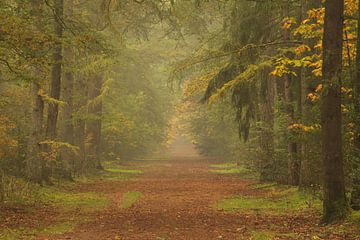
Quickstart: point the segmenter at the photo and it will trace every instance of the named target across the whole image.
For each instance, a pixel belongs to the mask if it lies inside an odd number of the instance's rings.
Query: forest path
[[[131,163],[135,167],[144,168],[145,173],[136,180],[128,182],[106,182],[84,185],[80,191],[93,191],[105,193],[111,200],[110,206],[104,211],[93,215],[94,221],[79,225],[73,232],[60,236],[54,236],[50,239],[179,239],[237,239],[246,225],[257,222],[256,217],[250,220],[244,215],[216,210],[214,206],[218,200],[230,195],[245,195],[250,191],[247,187],[248,181],[240,181],[235,177],[220,176],[209,172],[208,167],[209,163],[205,160],[181,157],[177,157],[169,161],[155,160],[147,160],[146,167],[141,167],[139,163]],[[123,210],[119,207],[123,194],[132,191],[142,192],[142,197],[131,207]]]
[[[93,191],[104,194],[111,202],[105,210],[91,213],[79,212],[82,217],[89,220],[78,224],[71,232],[38,239],[47,239],[58,240],[62,239],[95,240],[117,239],[146,240],[175,240],[179,239],[196,240],[225,239],[233,240],[258,239],[269,239],[259,236],[254,238],[254,233],[269,232],[277,233],[270,239],[359,239],[355,237],[343,237],[332,235],[332,229],[327,230],[318,225],[319,219],[316,214],[302,213],[285,213],[275,215],[258,211],[225,211],[217,209],[215,205],[219,200],[236,195],[244,197],[251,196],[266,197],[266,192],[250,187],[255,181],[242,179],[237,175],[222,175],[211,172],[209,168],[210,161],[200,157],[190,151],[182,151],[178,149],[173,151],[170,159],[148,159],[126,163],[127,167],[144,171],[138,178],[128,181],[104,181],[81,184],[76,191],[83,192]],[[124,209],[120,207],[124,194],[130,192],[141,192],[141,196],[131,207]],[[327,237],[323,238],[312,238],[312,233],[317,234],[325,230]]]

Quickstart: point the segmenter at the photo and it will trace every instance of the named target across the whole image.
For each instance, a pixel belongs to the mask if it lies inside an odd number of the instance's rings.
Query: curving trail
[[[47,239],[100,239],[126,239],[139,240],[192,239],[196,240],[221,239],[250,239],[252,231],[273,231],[280,234],[273,239],[310,239],[310,232],[322,231],[321,227],[316,224],[320,220],[310,214],[286,215],[277,216],[260,213],[228,212],[217,210],[214,206],[217,201],[227,196],[236,195],[249,196],[265,194],[258,190],[252,190],[248,185],[252,183],[248,180],[242,180],[235,176],[218,175],[208,172],[209,161],[192,154],[183,155],[178,152],[170,160],[166,161],[160,159],[154,160],[137,161],[129,163],[132,167],[144,170],[144,174],[134,181],[126,182],[102,182],[86,184],[79,187],[78,191],[95,191],[102,192],[111,200],[111,204],[105,211],[83,215],[90,220],[86,223],[78,225],[73,232],[62,235],[54,235]],[[118,206],[123,194],[129,191],[140,191],[143,195],[130,209],[120,209]],[[323,239],[356,239],[349,236],[343,237],[329,234],[329,238]]]

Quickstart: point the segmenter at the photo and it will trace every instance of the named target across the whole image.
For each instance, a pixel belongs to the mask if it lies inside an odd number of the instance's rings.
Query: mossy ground
[[[297,212],[307,210],[315,210],[320,211],[321,205],[320,200],[315,198],[310,194],[304,193],[299,192],[296,188],[292,187],[285,188],[281,187],[277,188],[276,190],[272,187],[270,191],[265,192],[258,196],[251,196],[247,197],[243,196],[235,196],[226,198],[217,203],[216,208],[228,211],[237,210],[247,210],[258,212],[265,212],[275,214],[282,214],[292,212]]]
[[[120,208],[123,209],[127,209],[129,208],[141,197],[142,193],[136,191],[132,191],[130,192],[126,192],[123,196],[119,205]]]
[[[17,201],[13,203],[23,205],[27,215],[35,211],[33,206],[40,205],[48,206],[54,209],[61,214],[67,214],[71,215],[71,219],[62,218],[61,222],[49,223],[44,218],[39,227],[23,227],[0,229],[0,240],[13,240],[24,239],[29,240],[36,239],[36,236],[59,235],[72,231],[77,225],[87,220],[79,216],[74,215],[74,212],[81,212],[82,214],[98,212],[102,211],[109,206],[110,201],[103,193],[99,192],[78,190],[83,184],[95,184],[99,182],[128,181],[136,179],[138,175],[143,173],[143,170],[134,169],[128,166],[123,166],[113,162],[106,162],[104,171],[91,176],[84,176],[80,178],[76,178],[74,182],[60,182],[56,181],[54,186],[37,187],[37,192],[27,199],[23,198],[21,202]],[[130,207],[142,194],[138,192],[127,192],[124,196],[121,207],[126,208]]]
[[[240,166],[236,163],[223,163],[221,164],[214,164],[210,165],[210,172],[218,174],[235,174],[241,176],[241,178],[246,179],[256,179],[258,176],[255,172],[243,166]]]

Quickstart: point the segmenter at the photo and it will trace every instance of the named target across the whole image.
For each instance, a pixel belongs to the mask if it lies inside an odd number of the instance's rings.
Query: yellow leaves
[[[345,12],[346,16],[354,16],[356,13],[358,7],[357,6],[357,1],[355,0],[345,0]]]
[[[311,125],[309,126],[303,124],[295,123],[297,124],[293,124],[288,127],[289,130],[297,131],[301,132],[308,133],[320,130],[321,128],[322,127],[318,124]]]
[[[311,49],[308,45],[304,44],[303,44],[299,46],[295,49],[295,53],[298,57],[299,56],[305,53],[306,52],[312,51],[311,50]]]
[[[315,102],[320,99],[320,96],[317,94],[313,93],[309,93],[307,96],[307,100],[308,98],[311,102]]]
[[[277,77],[281,77],[286,74],[290,73],[290,70],[284,65],[277,65],[275,68],[275,69],[269,74]]]
[[[286,30],[290,29],[295,23],[296,25],[296,19],[293,17],[287,17],[283,20],[283,24],[282,28]]]
[[[350,112],[349,108],[343,104],[341,106],[341,112],[344,114],[346,114]]]

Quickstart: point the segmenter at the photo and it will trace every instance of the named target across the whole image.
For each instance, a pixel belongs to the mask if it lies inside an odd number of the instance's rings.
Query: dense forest
[[[348,223],[360,209],[360,36],[360,0],[268,0],[1,0],[0,5],[0,239],[31,239],[7,235],[1,229],[9,228],[8,215],[15,214],[13,206],[29,206],[40,204],[40,209],[46,209],[49,192],[80,185],[111,174],[131,174],[131,170],[114,169],[114,165],[123,167],[149,159],[171,163],[173,157],[168,152],[180,136],[189,140],[200,155],[201,161],[229,163],[251,172],[260,184],[271,183],[310,195],[322,203],[316,221],[326,224]],[[135,235],[127,239],[171,239],[144,235]],[[360,239],[359,235],[353,237],[315,237],[306,239]],[[173,239],[216,239],[203,236]],[[304,239],[299,237],[285,237],[273,239]],[[90,189],[93,193],[107,186]],[[90,239],[78,236],[69,239]],[[252,237],[239,239],[269,239]]]

